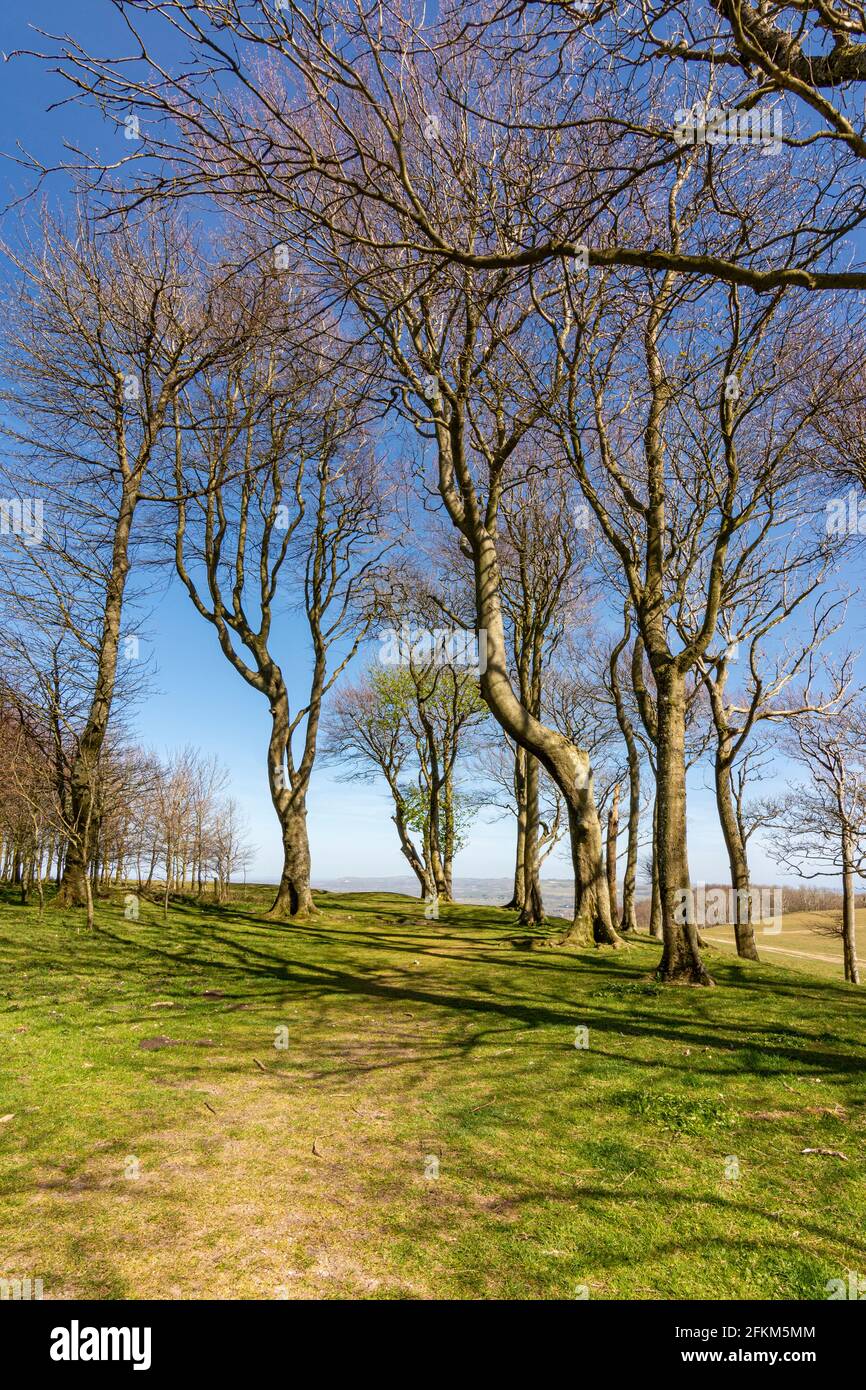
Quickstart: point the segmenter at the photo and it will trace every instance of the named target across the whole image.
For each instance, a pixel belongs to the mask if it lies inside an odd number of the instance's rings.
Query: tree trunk
[[[34,863],[32,855],[22,875],[20,893],[20,902],[22,906],[28,904],[29,900],[30,892],[34,877]]]
[[[566,797],[575,884],[575,907],[571,927],[556,943],[563,945],[622,944],[613,927],[610,911],[610,903],[604,867],[601,828],[595,803],[592,779],[587,767],[587,787],[574,794],[575,805]]]
[[[659,853],[658,846],[659,842],[658,819],[658,794],[656,789],[653,804],[653,813],[652,824],[653,828],[652,843],[651,888],[650,935],[659,940],[662,936],[662,923],[661,902],[659,884]]]
[[[152,850],[147,880],[144,886],[144,891],[149,892],[151,888],[157,859],[157,847],[155,838]]]
[[[623,944],[613,926],[603,864],[602,839],[588,754],[555,730],[541,723],[517,700],[508,675],[499,586],[499,571],[493,538],[484,531],[476,531],[473,549],[476,584],[476,610],[480,627],[486,632],[486,666],[480,677],[481,693],[491,712],[509,736],[540,760],[560,789],[568,812],[575,885],[573,921],[569,930],[555,945]]]
[[[409,863],[419,883],[421,899],[430,900],[434,895],[434,884],[426,866],[419,855],[409,834],[404,817],[402,805],[397,799],[397,794],[395,791],[395,812],[392,818],[397,829],[402,853]]]
[[[94,904],[91,881],[89,876],[85,876],[85,898],[86,918],[88,930],[93,931],[94,927]]]
[[[45,905],[44,890],[44,881],[41,863],[37,865],[37,877],[36,881],[39,903],[38,915],[40,920],[43,918]]]
[[[453,898],[453,866],[455,835],[454,814],[453,772],[449,763],[444,780],[442,791],[442,805],[444,825],[443,868],[446,894],[446,901],[451,902]]]
[[[429,860],[437,897],[446,902],[452,900],[439,845],[438,837],[435,825],[431,824],[431,829],[429,845]]]
[[[515,747],[514,778],[514,787],[517,817],[517,828],[514,883],[513,897],[504,907],[522,911],[525,898],[524,860],[525,854],[526,820],[526,752],[518,743]]]
[[[617,885],[617,846],[619,830],[619,805],[620,787],[617,783],[613,790],[611,806],[608,814],[606,846],[606,862],[608,889],[610,900],[612,917],[616,919],[618,912]]]
[[[842,878],[843,892],[842,931],[844,974],[846,980],[856,985],[860,983],[856,952],[855,905],[854,874],[849,833],[846,828],[843,832],[842,848],[843,870]]]
[[[730,776],[730,762],[723,743],[718,749],[714,762],[715,787],[718,812],[729,861],[731,884],[735,891],[735,935],[738,956],[755,961],[759,960],[753,923],[753,908],[747,855],[734,807]],[[742,920],[745,903],[746,921]]]
[[[94,820],[94,782],[107,730],[115,687],[124,593],[129,569],[129,544],[137,497],[137,485],[125,480],[113,538],[111,570],[108,578],[96,676],[87,721],[73,759],[69,781],[70,812],[67,856],[57,900],[63,906],[88,905],[91,895],[86,882]]]
[[[685,752],[685,679],[672,662],[659,662],[656,672],[658,733],[658,863],[663,942],[663,952],[657,975],[664,982],[709,985],[713,982],[701,961],[688,862],[687,841]]]
[[[274,902],[266,915],[272,919],[305,919],[316,913],[310,885],[311,866],[305,798],[296,795],[288,797],[285,806],[277,811],[280,816],[284,859],[282,875]]]
[[[637,930],[637,921],[635,905],[639,844],[640,806],[640,753],[633,725],[623,698],[619,674],[619,659],[629,640],[631,631],[630,601],[626,601],[624,613],[624,630],[622,639],[612,650],[609,665],[611,692],[613,696],[617,720],[627,749],[629,780],[629,799],[628,832],[626,863],[623,880],[623,897],[620,930],[625,933]],[[614,889],[612,901],[617,897]]]
[[[55,837],[52,835],[46,839],[46,857],[41,876],[42,881],[50,880],[52,873],[52,868],[54,860],[55,844]]]
[[[521,925],[534,926],[539,925],[545,920],[538,865],[538,846],[540,822],[539,799],[539,762],[531,754],[527,754],[525,761],[525,794],[526,802],[523,844],[524,854],[524,871],[523,875],[524,895],[519,919]]]
[[[623,897],[621,923],[621,930],[626,933],[637,930],[636,903],[637,873],[639,850],[640,810],[640,759],[636,744],[633,739],[634,749],[629,748],[629,801],[627,855],[623,884]]]
[[[165,879],[163,905],[163,914],[165,920],[168,916],[170,891],[171,885],[171,871],[173,848],[170,837],[166,842],[165,861]]]

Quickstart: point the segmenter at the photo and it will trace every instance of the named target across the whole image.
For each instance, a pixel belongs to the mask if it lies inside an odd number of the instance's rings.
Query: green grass
[[[514,947],[515,914],[484,907],[444,908],[439,922],[426,922],[419,903],[388,895],[320,896],[321,914],[307,926],[275,926],[260,919],[264,890],[251,890],[249,900],[223,909],[177,903],[164,926],[159,908],[145,903],[139,922],[125,920],[121,903],[99,903],[94,935],[76,914],[0,905],[0,1117],[0,1183],[0,1277],[41,1277],[46,1298],[360,1297],[475,1298],[600,1298],[823,1298],[827,1280],[866,1269],[864,1155],[864,1000],[854,987],[774,965],[741,963],[722,950],[707,953],[719,989],[658,988],[650,981],[659,946],[644,938],[623,952],[525,952]],[[840,1150],[848,1159],[800,1153],[806,1147]],[[588,1028],[588,1048],[575,1046],[577,1028]],[[280,1027],[289,1030],[286,1050],[274,1047]]]
[[[844,973],[839,911],[798,911],[784,913],[780,931],[768,930],[760,923],[755,927],[758,952],[762,959],[775,965],[805,971],[822,978],[844,978]],[[715,945],[736,952],[733,926],[728,925],[704,927],[703,934]],[[859,944],[857,952],[862,974],[866,978],[866,963],[862,945],[866,928],[866,909],[858,909],[856,913],[856,937]]]

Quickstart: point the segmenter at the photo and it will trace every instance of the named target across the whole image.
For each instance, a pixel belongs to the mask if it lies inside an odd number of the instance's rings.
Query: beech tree
[[[6,337],[0,365],[8,420],[4,431],[14,442],[18,488],[44,503],[44,532],[38,544],[20,547],[19,583],[58,604],[58,628],[68,630],[91,660],[90,691],[69,771],[68,843],[60,891],[62,902],[85,904],[93,791],[116,690],[125,600],[135,544],[134,525],[166,420],[178,392],[231,341],[215,342],[210,329],[214,289],[191,237],[160,209],[136,223],[122,217],[108,226],[99,225],[92,210],[81,204],[68,228],[47,216],[22,249],[4,248],[15,274],[6,305]]]
[[[594,279],[568,273],[569,309],[579,331],[563,334],[563,317],[537,295],[538,313],[549,324],[551,344],[567,364],[568,384],[558,433],[605,542],[621,565],[642,647],[652,670],[655,688],[654,739],[657,752],[658,862],[664,946],[661,978],[711,984],[700,958],[695,923],[672,920],[679,893],[690,889],[686,835],[685,682],[711,647],[731,580],[762,548],[782,495],[806,484],[812,467],[810,429],[818,410],[822,323],[813,319],[807,340],[802,302],[776,294],[765,299],[700,284],[669,271],[658,279],[611,274]],[[705,192],[699,186],[691,197],[687,170],[667,205],[666,219],[672,241],[698,214]],[[837,341],[830,351],[838,359],[848,346]]]
[[[244,351],[228,370],[204,371],[177,399],[173,417],[175,537],[174,557],[177,573],[197,612],[213,627],[222,654],[242,679],[268,701],[271,725],[267,751],[268,784],[282,839],[283,872],[269,916],[303,918],[314,912],[306,807],[324,699],[359,647],[373,617],[371,579],[388,543],[382,537],[383,486],[367,429],[346,377],[328,375],[320,344],[299,341],[291,351],[284,330],[286,303],[275,283],[267,314],[259,312],[256,286],[249,301],[255,306],[245,321]],[[287,680],[274,650],[280,635],[273,622],[280,602],[300,602],[308,638],[309,680],[306,702],[292,709]]]
[[[863,16],[850,0],[831,6],[787,0],[665,0],[623,8],[597,0],[504,0],[495,4],[445,0],[433,10],[400,0],[370,10],[363,0],[215,0],[192,8],[182,0],[140,0],[123,14],[140,60],[134,65],[57,35],[37,57],[56,65],[78,98],[95,102],[122,127],[130,111],[141,112],[141,145],[110,160],[128,176],[130,206],[149,194],[256,199],[275,207],[288,226],[295,218],[295,187],[307,176],[323,223],[337,229],[342,208],[358,199],[392,221],[391,251],[410,245],[429,257],[480,270],[512,270],[589,257],[589,264],[706,276],[762,292],[787,287],[812,291],[866,288],[866,270],[845,258],[847,240],[866,218],[860,167],[866,147],[863,125]],[[416,120],[452,125],[452,109],[530,142],[535,169],[531,215],[508,239],[482,236],[449,218],[417,177],[412,138]],[[677,181],[694,140],[698,140],[720,217],[710,233],[696,225],[677,242],[622,221],[627,199],[645,200],[649,187],[664,201]],[[681,116],[697,105],[732,113],[734,138],[704,124],[683,133]],[[781,200],[763,187],[762,166],[785,161],[801,196]],[[513,113],[494,108],[491,91],[522,77],[521,107]],[[303,121],[311,101],[326,107],[334,140]],[[78,177],[105,173],[105,158],[71,162]],[[581,197],[576,197],[587,148],[597,152]],[[727,220],[748,207],[745,236]],[[165,61],[163,43],[184,54],[179,65]],[[274,73],[294,96],[287,102],[274,87]],[[757,120],[767,106],[768,138]]]
[[[709,654],[698,665],[707,692],[714,736],[713,767],[716,802],[728,857],[737,910],[735,933],[738,955],[758,960],[753,923],[753,908],[746,833],[743,821],[745,767],[743,763],[751,736],[762,723],[782,724],[809,711],[819,714],[835,706],[844,692],[837,687],[817,705],[810,702],[820,645],[840,627],[840,602],[827,598],[817,602],[805,635],[771,651],[771,638],[809,600],[823,580],[823,571],[808,573],[814,547],[810,544],[798,554],[792,547],[781,547],[775,558],[762,552],[753,565],[746,565],[737,578],[738,597],[721,614],[726,637],[720,652]],[[737,693],[729,690],[729,679],[739,670],[746,672]],[[791,686],[802,680],[803,690],[792,694]]]
[[[624,875],[620,930],[624,933],[637,930],[636,897],[641,809],[641,753],[631,706],[633,701],[627,698],[620,673],[620,658],[627,649],[631,638],[631,619],[628,599],[625,605],[623,635],[611,649],[608,666],[608,689],[613,700],[616,718],[626,749],[629,790],[626,863]],[[608,851],[608,875],[610,880],[612,856]]]
[[[838,873],[842,888],[842,914],[841,931],[845,980],[855,984],[861,983],[856,949],[855,878],[866,876],[866,764],[863,753],[866,722],[862,708],[851,700],[843,700],[834,710],[811,711],[791,716],[785,747],[791,757],[809,771],[810,780],[795,787],[775,806],[772,821],[773,838],[769,841],[768,850],[779,863],[808,879]]]
[[[502,606],[511,653],[510,669],[522,704],[535,719],[542,719],[546,673],[566,635],[586,625],[580,606],[586,601],[587,537],[574,499],[550,465],[546,470],[536,462],[528,467],[526,479],[510,486],[503,497],[499,537]],[[535,925],[544,919],[540,874],[541,854],[553,847],[550,826],[542,827],[541,804],[542,766],[536,756],[517,743],[514,752],[514,795],[516,804],[517,830],[514,907],[519,910],[521,925]]]
[[[458,760],[464,755],[467,736],[488,714],[479,694],[477,674],[454,665],[434,665],[411,656],[406,666],[371,665],[362,679],[335,692],[326,722],[324,750],[328,757],[355,770],[354,774],[366,779],[375,771],[385,779],[394,805],[393,818],[402,851],[418,881],[422,897],[431,901],[452,899],[452,862],[460,845],[471,803],[457,781]],[[413,832],[420,833],[420,847],[413,839]]]

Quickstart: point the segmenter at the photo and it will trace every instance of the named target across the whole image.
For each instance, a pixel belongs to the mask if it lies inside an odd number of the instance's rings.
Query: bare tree
[[[229,797],[215,808],[210,849],[211,862],[215,872],[215,891],[218,902],[223,903],[228,901],[232,877],[241,871],[245,874],[252,858],[253,850],[248,840],[248,830],[246,820],[234,798]]]
[[[204,372],[177,400],[174,415],[175,501],[175,565],[198,614],[213,626],[222,653],[237,673],[268,701],[271,723],[267,754],[268,783],[283,842],[283,871],[270,916],[302,918],[315,911],[310,885],[307,797],[316,754],[320,717],[325,697],[358,648],[372,618],[370,582],[387,543],[381,537],[382,493],[379,466],[345,377],[326,375],[312,352],[292,356],[285,337],[274,342],[273,319],[253,313],[247,321],[244,353],[228,372]],[[274,651],[276,605],[280,600],[301,601],[312,664],[306,703],[292,711],[287,683]]]
[[[586,566],[587,556],[586,535],[572,497],[557,479],[530,467],[525,481],[515,483],[503,497],[499,546],[503,612],[511,648],[511,667],[521,703],[536,720],[542,718],[546,670],[566,635],[587,624],[581,609],[587,600]],[[520,912],[520,924],[533,925],[544,920],[540,870],[544,842],[552,849],[550,832],[542,827],[540,788],[543,769],[537,757],[517,743],[515,749],[513,777],[517,817],[517,838],[514,905]]]
[[[194,242],[171,218],[156,211],[142,222],[121,219],[109,228],[97,226],[93,211],[80,205],[69,229],[45,215],[39,235],[21,250],[4,249],[16,273],[7,308],[7,336],[2,358],[3,396],[12,419],[5,427],[17,450],[19,487],[34,490],[47,515],[39,544],[22,546],[21,559],[30,566],[25,586],[37,589],[58,607],[57,627],[70,630],[91,659],[91,690],[69,771],[68,844],[60,892],[62,902],[84,904],[96,771],[107,734],[116,687],[125,598],[133,553],[133,526],[163,428],[177,393],[217,350],[210,332],[209,287]]]
[[[866,761],[864,757],[865,716],[862,707],[846,699],[834,711],[806,712],[790,718],[786,748],[791,757],[808,769],[812,780],[793,789],[776,807],[772,822],[775,838],[769,842],[769,851],[779,863],[806,878],[820,877],[835,871],[842,877],[842,942],[845,980],[860,984],[855,927],[855,876],[866,877]]]
[[[563,332],[563,314],[537,296],[538,310],[569,373],[560,437],[607,546],[621,565],[641,643],[655,681],[654,742],[657,750],[658,858],[664,951],[659,973],[664,980],[712,983],[700,959],[695,922],[674,922],[674,905],[690,885],[686,833],[685,682],[711,647],[730,577],[762,549],[781,496],[800,486],[802,507],[809,469],[815,466],[809,428],[817,412],[820,324],[813,322],[807,339],[802,305],[775,297],[743,299],[739,290],[719,291],[668,272],[656,281],[617,276],[592,282],[570,273],[566,319],[572,318],[575,331]],[[692,223],[704,196],[702,188],[689,197],[687,168],[666,209],[669,236],[676,242],[683,222]]]
[[[142,149],[71,164],[80,177],[122,168],[130,178],[129,205],[149,195],[243,197],[273,206],[291,226],[298,180],[307,179],[318,219],[331,232],[339,228],[341,209],[361,198],[373,220],[397,212],[402,229],[389,235],[391,252],[412,245],[429,257],[479,270],[517,270],[589,256],[589,264],[708,276],[753,289],[864,289],[866,270],[834,261],[866,216],[860,167],[866,148],[862,125],[863,15],[851,0],[832,6],[788,0],[667,0],[627,7],[571,0],[506,0],[493,4],[446,0],[433,10],[400,0],[370,10],[363,0],[284,0],[270,7],[253,0],[215,0],[193,9],[183,0],[137,0],[134,14],[123,10],[140,61],[92,53],[74,39],[58,37],[39,57],[56,65],[78,98],[95,101],[122,126],[140,111]],[[417,175],[413,136],[422,125],[483,139],[493,127],[504,142],[529,139],[534,170],[531,219],[508,237],[451,218]],[[719,218],[671,241],[623,225],[623,203],[665,202],[695,142],[702,148]],[[786,202],[764,187],[761,153],[767,148],[787,162],[787,184],[800,195]],[[464,151],[460,140],[446,141],[436,158],[439,189],[445,187]],[[489,206],[509,190],[489,166],[483,192]],[[506,110],[515,78],[523,90],[517,111]],[[183,56],[170,64],[162,47]],[[705,115],[687,122],[697,104]],[[324,119],[306,119],[315,105]]]
[[[803,639],[798,638],[774,654],[767,650],[770,636],[809,599],[823,579],[823,570],[807,573],[812,555],[782,547],[777,559],[762,552],[753,566],[746,565],[737,577],[738,601],[723,605],[722,621],[726,634],[721,652],[709,654],[698,665],[707,691],[714,734],[713,768],[716,802],[728,856],[737,909],[734,925],[738,955],[758,960],[753,921],[753,906],[747,848],[748,833],[744,821],[744,798],[749,766],[744,760],[751,735],[762,722],[785,722],[798,714],[821,713],[836,706],[844,691],[837,687],[817,705],[810,700],[819,646],[840,627],[838,603],[821,600],[813,610],[811,625]],[[745,657],[746,673],[741,694],[733,695],[727,689],[733,663]],[[802,678],[804,691],[792,696],[789,687]]]

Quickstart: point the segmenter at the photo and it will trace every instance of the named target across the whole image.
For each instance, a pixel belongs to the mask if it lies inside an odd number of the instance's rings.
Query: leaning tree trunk
[[[401,852],[407,860],[419,883],[421,898],[428,901],[435,897],[433,880],[409,835],[402,804],[398,799],[395,791],[395,811],[392,818],[396,826],[400,842]]]
[[[748,860],[734,806],[730,777],[730,759],[726,757],[724,747],[720,747],[716,755],[714,765],[716,799],[719,817],[729,861],[731,884],[735,891],[736,908],[734,925],[738,957],[759,961],[753,922],[753,909]],[[744,902],[746,906],[746,921],[742,920]]]
[[[623,944],[613,925],[605,875],[601,833],[588,754],[557,731],[538,721],[515,696],[508,674],[500,594],[498,562],[492,537],[480,528],[475,531],[473,551],[476,583],[476,608],[479,624],[486,634],[486,665],[480,677],[481,694],[496,719],[510,737],[537,757],[559,787],[567,808],[575,883],[573,921],[568,931],[556,945]]]
[[[701,960],[687,852],[685,731],[685,680],[673,662],[666,662],[656,670],[658,721],[657,759],[658,763],[658,840],[657,851],[662,922],[663,951],[657,977],[664,982],[709,985],[713,982]]]
[[[586,786],[579,786],[573,801],[566,797],[575,883],[575,900],[573,920],[570,928],[558,942],[563,945],[622,944],[614,929],[610,908],[610,900],[604,866],[601,829],[594,797],[594,788],[586,754],[586,766],[581,778],[586,780]]]

